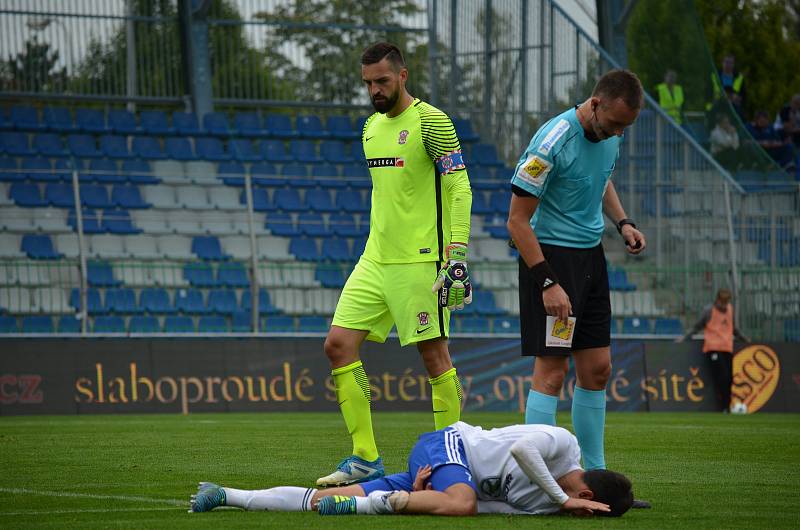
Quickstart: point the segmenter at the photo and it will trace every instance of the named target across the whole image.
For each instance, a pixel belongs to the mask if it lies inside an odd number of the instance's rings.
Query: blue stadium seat
[[[133,157],[129,150],[128,145],[127,138],[121,136],[109,135],[100,136],[100,150],[106,157],[116,159],[128,159]]]
[[[354,157],[358,162],[366,162],[366,157],[363,148],[363,143],[359,141],[351,143],[351,150]]]
[[[353,261],[358,258],[352,254],[348,245],[347,240],[339,238],[325,238],[322,242],[322,260],[339,262],[346,261]]]
[[[175,129],[176,134],[183,136],[195,136],[203,134],[197,115],[194,113],[190,113],[175,111],[172,115],[172,124]]]
[[[217,272],[217,280],[220,285],[233,288],[239,288],[248,287],[250,284],[248,274],[243,264],[235,262],[230,263],[224,263],[219,266]]]
[[[142,132],[142,128],[137,125],[135,115],[130,111],[119,109],[114,110],[110,110],[108,114],[108,127],[116,134],[126,135],[138,134]]]
[[[314,212],[305,212],[298,215],[298,227],[301,233],[301,234],[312,237],[323,237],[331,235],[326,227],[322,215]]]
[[[47,201],[42,198],[39,187],[35,184],[32,184],[20,182],[14,182],[11,186],[9,192],[9,197],[14,201],[16,205],[24,207],[38,207],[47,206]]]
[[[9,130],[13,129],[13,125],[7,115],[5,109],[0,108],[0,130]]]
[[[70,182],[72,181],[73,167],[73,163],[71,159],[60,159],[55,159],[54,170],[56,177],[61,180]]]
[[[39,154],[50,157],[62,157],[69,156],[69,151],[66,149],[60,136],[49,133],[45,133],[43,134],[38,134],[34,136],[33,145],[34,148]]]
[[[194,333],[195,331],[194,324],[192,318],[187,316],[166,316],[164,323],[164,332],[169,333]]]
[[[660,335],[677,335],[682,336],[684,332],[681,320],[677,318],[656,318],[654,326],[654,333]]]
[[[83,208],[82,213],[83,231],[87,234],[95,234],[104,233],[105,229],[101,226],[100,219],[97,211]],[[74,209],[71,209],[68,214],[67,223],[73,230],[77,231],[77,217]]]
[[[8,315],[0,315],[0,334],[16,333],[20,332],[17,326],[17,321],[16,317]]]
[[[140,307],[149,314],[171,314],[177,312],[171,301],[169,295],[165,289],[161,288],[146,288],[141,291],[140,296]]]
[[[473,187],[471,213],[474,215],[485,215],[494,213],[494,209],[486,199],[486,195],[481,191],[475,190]]]
[[[143,231],[133,225],[129,212],[123,209],[107,209],[103,211],[102,222],[102,228],[107,232],[113,234],[137,234]]]
[[[636,285],[629,282],[625,270],[620,268],[618,269],[609,268],[608,270],[609,290],[626,291],[631,291],[636,290]]]
[[[271,316],[264,319],[262,323],[262,331],[268,332],[285,333],[295,332],[294,318],[290,316]]]
[[[458,137],[461,143],[468,142],[473,142],[479,140],[479,135],[473,131],[472,125],[470,119],[465,119],[453,118],[452,121]]]
[[[151,205],[142,199],[139,187],[135,185],[114,185],[112,189],[111,200],[117,207],[125,209],[142,209],[149,208]]]
[[[328,326],[326,318],[321,316],[315,316],[305,315],[298,318],[298,324],[297,328],[298,332],[311,332],[316,333],[328,331]]]
[[[519,317],[498,317],[493,319],[492,320],[492,329],[494,333],[509,333],[518,334],[520,330]]]
[[[215,277],[213,267],[207,263],[187,263],[184,267],[184,277],[193,287],[216,287],[218,284]]]
[[[353,128],[352,122],[348,116],[330,116],[327,120],[327,129],[330,133],[331,137],[344,140],[354,140],[359,139],[361,135],[361,131]]]
[[[473,146],[472,151],[472,156],[469,158],[471,162],[485,166],[503,167],[504,163],[498,158],[495,146],[491,144],[486,144],[478,143]]]
[[[53,319],[49,316],[42,315],[38,316],[26,316],[22,318],[22,333],[53,333],[54,329],[53,324]]]
[[[460,319],[461,323],[460,330],[465,333],[490,333],[490,324],[488,319],[478,316],[472,316],[470,317],[461,317]]]
[[[343,188],[347,185],[344,179],[342,179],[337,166],[328,163],[312,165],[311,175],[316,185],[322,188],[334,189]]]
[[[268,291],[262,288],[263,289],[259,289],[259,312],[261,315],[274,314],[280,313],[280,310],[272,304]],[[242,294],[241,305],[241,309],[249,315],[251,310],[252,298],[250,290],[245,290]]]
[[[2,132],[0,135],[0,150],[14,156],[32,156],[36,154],[36,151],[30,147],[29,142],[28,134],[20,132]]]
[[[296,119],[296,129],[300,136],[305,138],[318,139],[328,138],[332,135],[323,125],[319,116],[315,115],[299,115]]]
[[[184,314],[206,314],[210,312],[210,310],[206,305],[201,291],[197,289],[180,289],[176,291],[174,302],[176,310]]]
[[[250,162],[260,161],[262,157],[255,148],[251,140],[238,138],[240,139],[232,139],[229,143],[229,151],[235,160]]]
[[[316,240],[308,238],[300,237],[298,238],[292,238],[289,245],[289,252],[295,256],[300,261],[321,261],[322,257],[317,246]]]
[[[625,334],[647,334],[651,333],[651,324],[650,319],[634,317],[624,318],[622,333]]]
[[[784,340],[788,342],[800,342],[800,319],[796,318],[785,319],[783,324],[784,328]]]
[[[198,326],[198,332],[203,333],[223,333],[230,332],[225,318],[220,316],[204,316],[199,319]]]
[[[353,215],[345,213],[332,214],[329,220],[330,229],[335,235],[343,237],[356,237],[362,235],[361,231],[356,224],[355,218]]]
[[[98,316],[94,318],[93,332],[98,333],[123,333],[126,331],[125,326],[125,322],[123,318],[119,316],[110,316],[107,315],[103,316]]]
[[[223,253],[219,239],[215,236],[197,236],[193,238],[191,248],[192,252],[198,257],[203,260],[225,260],[230,258],[230,256]]]
[[[195,159],[195,155],[190,142],[188,138],[182,137],[168,137],[165,141],[165,152],[168,158],[184,161]]]
[[[87,280],[90,285],[96,287],[114,287],[120,285],[122,282],[114,277],[112,265],[106,262],[94,261],[87,264]]]
[[[475,307],[476,312],[481,315],[492,316],[504,315],[505,311],[497,306],[496,303],[493,292],[489,290],[481,290],[480,292],[476,292],[471,305]]]
[[[271,163],[257,163],[252,165],[250,169],[251,173],[251,177],[254,185],[266,187],[279,187],[288,185],[288,181],[286,178],[279,176],[279,173],[276,167]]]
[[[75,315],[63,315],[58,320],[57,329],[58,333],[81,333],[81,320]]]
[[[144,310],[137,305],[135,292],[129,288],[112,288],[105,291],[105,310],[107,313],[126,314],[141,314]]]
[[[26,234],[22,236],[21,249],[29,258],[36,259],[58,259],[62,257],[55,249],[49,235],[43,234]]]
[[[142,111],[139,116],[142,129],[147,134],[155,136],[159,136],[175,134],[176,129],[168,124],[166,114],[162,111],[156,110],[158,111]]]
[[[45,125],[48,130],[59,133],[66,134],[75,133],[79,132],[79,127],[74,124],[69,108],[59,107],[49,107],[44,109],[43,116]]]
[[[74,208],[75,204],[72,184],[54,183],[50,183],[46,185],[45,194],[45,201],[52,206],[63,208]]]
[[[137,184],[156,184],[160,183],[160,179],[156,177],[152,174],[152,170],[149,163],[143,160],[125,160],[122,163],[121,173],[127,178],[129,182]]]
[[[211,313],[230,315],[239,310],[235,291],[227,289],[214,289],[209,292],[208,301],[208,308]]]
[[[233,314],[231,320],[232,320],[231,331],[235,333],[247,333],[252,331],[252,320],[251,313],[242,311],[238,311]]]
[[[371,186],[370,176],[369,171],[365,164],[351,164],[349,165],[344,165],[342,171],[343,178],[351,188],[358,189],[369,189]]]
[[[315,144],[309,140],[294,140],[290,142],[289,150],[295,160],[301,163],[319,163],[324,161],[323,158],[318,155]]]
[[[296,188],[314,187],[316,184],[313,179],[308,178],[308,169],[306,165],[297,163],[291,163],[287,164],[284,164],[281,169],[281,175],[285,177],[289,185]]]
[[[301,212],[307,210],[306,206],[300,198],[298,190],[293,188],[283,188],[275,191],[273,198],[273,202],[276,207],[284,211],[295,212]]]
[[[24,174],[20,172],[15,158],[4,156],[0,157],[0,182],[11,182],[23,180],[26,178]]]
[[[106,126],[104,114],[100,111],[92,109],[78,108],[75,115],[75,122],[81,131],[91,134],[99,134],[109,132],[111,131]]]
[[[290,213],[284,212],[280,212],[274,211],[267,214],[266,219],[265,226],[273,235],[283,237],[295,237],[301,234],[300,230],[296,226]]]
[[[337,193],[335,204],[337,208],[341,211],[353,213],[368,213],[369,209],[362,197],[361,192],[357,190],[339,190]]]
[[[86,293],[88,313],[93,315],[96,314],[100,314],[104,313],[104,307],[101,299],[101,295],[99,289],[93,288],[89,288]],[[81,311],[81,301],[79,289],[73,288],[70,293],[69,304],[72,307],[77,311]]]
[[[102,152],[98,150],[93,136],[78,134],[74,134],[67,137],[67,144],[70,152],[75,156],[81,158],[99,158],[103,156]]]
[[[337,164],[354,163],[355,159],[350,153],[346,151],[344,142],[336,140],[330,140],[328,141],[324,141],[320,146],[320,153],[323,159],[331,163]]]
[[[80,187],[80,196],[82,205],[86,207],[102,209],[107,208],[111,208],[113,205],[110,200],[106,187],[102,185],[92,184],[82,184]]]
[[[212,112],[204,115],[203,122],[204,129],[207,134],[226,137],[231,135],[230,128],[225,114],[221,112]]]
[[[143,136],[145,137],[134,137],[132,143],[132,153],[140,158],[147,159],[164,159],[168,157],[162,150],[158,139],[151,137]]]
[[[309,209],[318,212],[330,213],[340,211],[334,204],[330,192],[326,189],[311,189],[306,192],[305,198],[305,202]]]
[[[268,132],[263,126],[259,117],[256,113],[250,112],[245,113],[236,113],[234,120],[234,131],[236,135],[248,138],[257,138],[267,136]]]
[[[290,116],[283,114],[268,114],[265,121],[265,126],[269,135],[272,136],[282,138],[296,138],[299,134],[292,126],[291,120]]]
[[[88,169],[91,173],[94,180],[99,183],[109,184],[113,184],[125,182],[126,178],[121,175],[116,161],[105,159],[94,159],[89,161]]]
[[[264,160],[274,163],[289,162],[294,160],[293,156],[287,152],[284,142],[280,140],[262,140],[260,144],[261,153]]]
[[[159,322],[157,318],[153,316],[133,316],[129,322],[129,333],[157,333],[161,332]]]
[[[222,142],[217,138],[198,138],[195,140],[196,146],[197,156],[206,160],[213,161],[226,161],[231,160],[232,155],[226,151]]]
[[[341,268],[337,266],[329,264],[321,264],[317,266],[315,273],[315,279],[325,288],[342,288],[344,285],[346,280],[343,272]]]
[[[240,187],[244,186],[245,174],[245,169],[244,165],[238,162],[230,162],[221,162],[218,166],[217,174],[219,179],[226,185]]]
[[[10,108],[9,120],[15,129],[19,130],[39,132],[46,130],[46,125],[40,123],[37,111],[35,108],[27,106],[15,106]]]
[[[495,213],[500,214],[507,214],[509,207],[511,196],[510,191],[503,190],[501,191],[496,191],[491,194],[490,205]]]
[[[30,180],[40,182],[59,181],[61,176],[53,171],[50,159],[42,157],[35,157],[33,158],[23,158],[21,166],[22,173]]]
[[[253,211],[264,212],[274,211],[276,207],[270,199],[267,190],[257,188],[252,190]],[[240,194],[240,203],[244,205],[246,203],[246,191],[242,190]]]

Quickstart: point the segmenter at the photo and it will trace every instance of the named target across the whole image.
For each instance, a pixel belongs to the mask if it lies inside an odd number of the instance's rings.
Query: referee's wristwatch
[[[637,227],[633,220],[629,218],[622,218],[616,225],[619,234],[621,235],[622,230],[623,226],[628,225],[632,226],[633,228],[637,228]]]

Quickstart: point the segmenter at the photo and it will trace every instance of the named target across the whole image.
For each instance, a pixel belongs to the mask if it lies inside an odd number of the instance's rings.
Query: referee
[[[520,313],[523,356],[534,356],[533,387],[528,394],[525,422],[554,425],[559,393],[565,380],[571,353],[577,377],[572,404],[572,422],[583,456],[585,469],[605,469],[604,434],[607,382],[611,372],[610,347],[610,300],[606,264],[601,239],[604,227],[603,212],[615,223],[631,255],[645,250],[645,239],[632,220],[627,217],[611,180],[624,130],[636,120],[643,103],[642,86],[636,75],[626,70],[612,70],[599,79],[589,99],[551,119],[538,130],[520,159],[511,181],[512,193],[507,228],[521,256],[519,266]],[[548,314],[565,323],[570,316],[575,317],[571,346],[546,345]]]
[[[334,472],[317,480],[318,487],[341,486],[383,477],[384,468],[375,443],[371,421],[369,380],[358,355],[364,339],[383,343],[395,324],[401,345],[415,344],[429,375],[435,429],[441,429],[459,420],[462,390],[448,351],[450,309],[461,309],[472,300],[467,263],[467,246],[470,229],[471,191],[459,141],[450,118],[440,110],[410,95],[404,87],[409,74],[399,48],[383,41],[367,48],[361,57],[362,77],[376,112],[366,121],[361,137],[372,181],[370,232],[366,247],[343,289],[324,348],[331,366],[338,402],[353,443],[353,455],[341,461]]]

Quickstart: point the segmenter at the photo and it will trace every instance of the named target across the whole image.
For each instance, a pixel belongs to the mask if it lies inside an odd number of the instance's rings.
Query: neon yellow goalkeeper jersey
[[[451,119],[440,110],[415,98],[413,103],[398,116],[391,118],[379,113],[372,114],[365,124],[362,139],[373,186],[369,236],[363,256],[379,263],[406,263],[436,261],[444,261],[445,248],[451,241],[468,243],[470,224],[471,192],[459,142]]]

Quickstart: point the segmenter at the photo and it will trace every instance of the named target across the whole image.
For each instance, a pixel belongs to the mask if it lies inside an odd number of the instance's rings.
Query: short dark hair
[[[598,81],[593,89],[592,96],[603,96],[613,100],[621,98],[630,109],[640,109],[643,105],[643,91],[641,83],[636,74],[628,70],[622,69],[614,69],[603,75]]]
[[[368,65],[377,63],[386,58],[395,70],[399,71],[401,68],[405,68],[406,64],[400,50],[396,45],[386,42],[378,42],[366,48],[362,54],[361,61],[361,65]]]
[[[584,472],[583,480],[593,493],[592,500],[609,505],[611,512],[605,512],[596,511],[595,514],[599,515],[617,517],[622,515],[630,509],[633,503],[633,494],[631,481],[626,477],[620,473],[612,471],[599,469]]]

